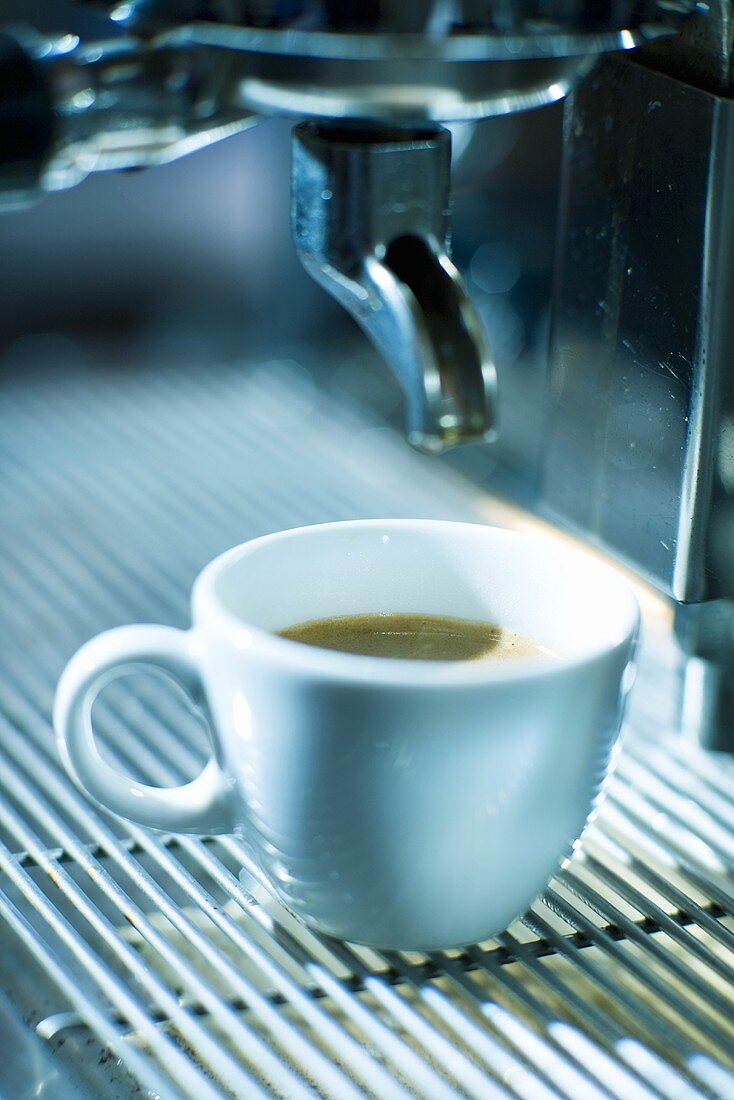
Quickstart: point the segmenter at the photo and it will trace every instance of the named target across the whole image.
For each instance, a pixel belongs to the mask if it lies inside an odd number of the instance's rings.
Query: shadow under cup
[[[602,787],[621,722],[638,624],[637,602],[622,577],[592,557],[537,537],[481,526],[438,522],[389,520],[331,524],[267,536],[231,551],[207,567],[194,589],[194,633],[203,639],[202,673],[217,732],[219,755],[242,809],[237,829],[281,900],[308,923],[329,934],[378,947],[427,950],[471,943],[497,933],[530,904],[578,840]],[[521,631],[561,654],[560,659],[528,658],[494,662],[434,662],[366,657],[319,649],[274,636],[277,631],[310,619],[377,612],[433,614],[480,620]]]

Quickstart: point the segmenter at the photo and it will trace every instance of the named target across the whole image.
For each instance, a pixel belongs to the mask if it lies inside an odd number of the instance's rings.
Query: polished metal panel
[[[731,0],[710,0],[699,18],[686,23],[679,34],[646,47],[644,54],[646,64],[695,86],[717,94],[725,95],[731,92],[734,81],[734,5]]]
[[[730,99],[731,13],[723,3],[714,6],[707,19],[686,29],[680,40],[627,59],[605,58],[567,105],[545,454],[541,460],[541,506],[545,513],[621,557],[682,605],[675,613],[679,640],[689,659],[680,685],[678,721],[685,735],[710,748],[734,752],[732,674],[734,670],[734,372],[734,204],[734,100]]]
[[[619,554],[677,600],[697,601],[734,595],[732,429],[734,410],[734,317],[730,305],[734,291],[734,103],[639,65],[605,58],[568,107],[549,401],[549,437],[544,463],[543,496],[548,511]]]
[[[354,316],[393,370],[406,395],[407,440],[421,449],[434,452],[454,443],[494,439],[496,375],[480,321],[450,256],[448,215],[451,151],[449,131],[400,131],[339,129],[301,124],[295,131],[293,154],[293,232],[298,253],[309,273]]]
[[[683,653],[687,655],[679,685],[678,698],[682,736],[713,751],[734,753],[734,728],[731,718],[734,713],[734,600],[722,599],[690,604],[678,604],[675,609],[675,632]]]
[[[353,384],[346,376],[349,345],[311,372],[299,361],[124,365],[93,368],[68,347],[63,371],[48,344],[46,369],[8,360],[2,377],[0,527],[0,982],[13,1000],[12,1013],[37,1032],[61,1081],[78,1096],[133,1098],[150,1091],[164,1097],[408,1098],[540,1098],[544,1100],[720,1100],[734,1094],[734,770],[670,735],[670,690],[677,656],[654,603],[624,750],[601,811],[572,860],[531,910],[495,941],[432,956],[375,953],[315,936],[295,921],[247,871],[248,855],[236,838],[163,837],[103,816],[72,786],[59,763],[48,718],[55,679],[80,641],[102,628],[146,617],[184,626],[192,577],[209,557],[236,541],[282,527],[349,516],[406,515],[477,519],[477,490],[438,461],[412,453],[374,412],[362,377],[359,402],[346,396]],[[111,757],[134,774],[165,784],[192,775],[206,750],[205,735],[181,698],[144,679],[109,689],[97,715]],[[22,1054],[3,1047],[4,1073]]]

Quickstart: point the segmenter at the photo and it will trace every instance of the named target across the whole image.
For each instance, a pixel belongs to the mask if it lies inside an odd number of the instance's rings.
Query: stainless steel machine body
[[[734,205],[731,198],[734,163],[734,101],[731,97],[731,7],[722,3],[701,26],[685,30],[679,39],[623,59],[606,58],[574,94],[567,107],[548,398],[548,434],[542,460],[541,495],[543,511],[616,553],[682,605],[677,614],[678,637],[691,659],[683,681],[682,721],[689,733],[716,747],[731,747],[734,668],[734,481],[731,476],[734,387]]]
[[[731,435],[733,387],[734,319],[731,311],[734,237],[731,172],[734,165],[734,102],[631,60],[606,59],[575,94],[568,111],[550,385],[550,435],[542,488],[548,506],[576,527],[629,560],[676,600],[690,602],[729,596],[733,593]]]

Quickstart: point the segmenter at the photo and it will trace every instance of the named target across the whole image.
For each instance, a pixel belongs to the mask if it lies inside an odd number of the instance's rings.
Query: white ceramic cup
[[[130,820],[168,832],[237,833],[285,905],[315,928],[338,937],[384,948],[431,949],[478,941],[500,931],[536,897],[579,838],[603,786],[631,681],[639,612],[631,589],[617,573],[590,556],[537,537],[485,526],[433,521],[379,520],[335,523],[270,534],[232,549],[204,568],[193,589],[193,627],[188,633],[155,624],[124,627],[95,637],[72,658],[59,683],[54,718],[60,749],[72,777],[101,805]],[[173,789],[144,786],[105,763],[95,745],[91,704],[106,683],[140,665],[160,668],[180,681],[209,714],[213,749],[210,761],[195,781]],[[476,662],[440,662],[375,658],[321,649],[278,637],[276,631],[310,619],[370,612],[417,612],[484,620],[526,633],[563,656]]]

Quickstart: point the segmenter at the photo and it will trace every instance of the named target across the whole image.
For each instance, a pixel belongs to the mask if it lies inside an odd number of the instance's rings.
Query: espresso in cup
[[[560,655],[521,632],[486,622],[440,615],[379,613],[341,616],[311,620],[279,631],[281,637],[320,648],[373,657],[439,661],[457,661],[502,660],[516,658],[556,658]]]
[[[59,683],[53,715],[60,749],[70,774],[99,804],[131,820],[168,833],[235,834],[243,843],[243,856],[290,911],[321,933],[381,949],[430,951],[482,941],[500,932],[529,906],[574,847],[602,791],[632,679],[638,611],[634,596],[616,572],[587,555],[535,535],[452,522],[389,519],[335,523],[267,535],[230,550],[205,568],[193,587],[193,625],[188,632],[150,623],[117,628],[89,641],[69,663]],[[142,663],[162,671],[183,685],[210,725],[211,755],[199,777],[176,788],[148,786],[112,766],[95,745],[94,700],[110,681]],[[415,659],[374,659],[346,650],[356,635],[397,655]],[[532,660],[498,659],[506,651]]]

